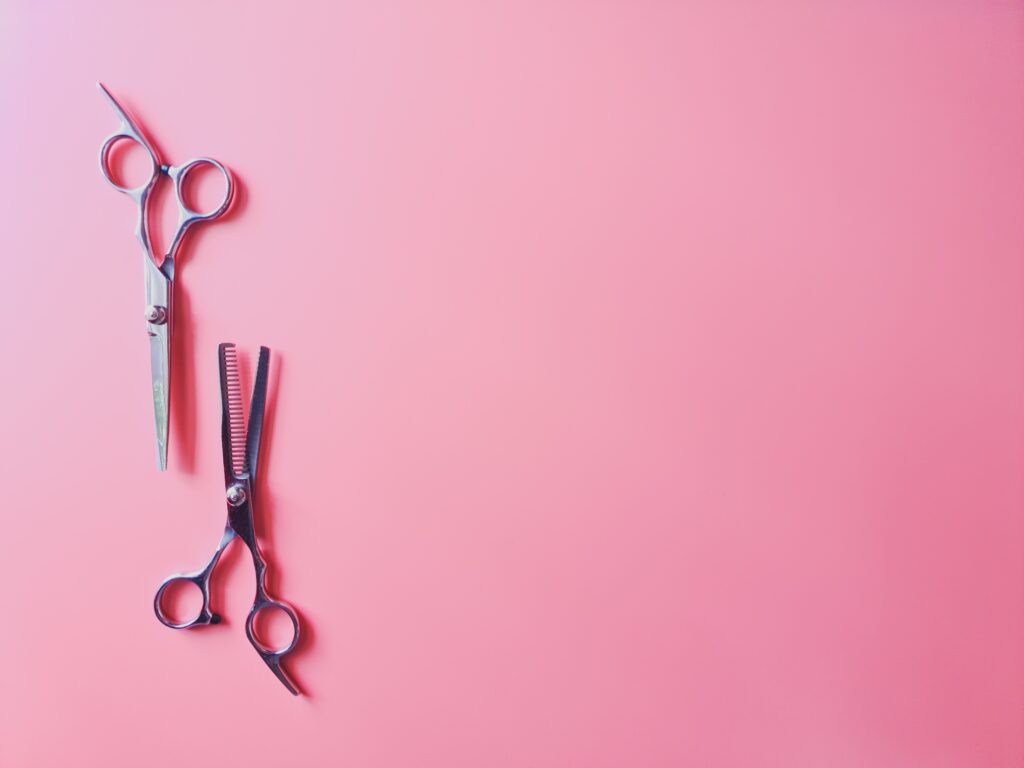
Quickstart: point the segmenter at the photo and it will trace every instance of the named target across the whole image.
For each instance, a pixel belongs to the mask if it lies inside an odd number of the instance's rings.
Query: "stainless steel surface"
[[[229,503],[233,506],[237,506],[244,502],[246,498],[246,494],[243,488],[239,485],[235,485],[227,490],[226,496]]]
[[[145,318],[149,324],[165,324],[167,317],[167,311],[166,307],[160,306],[148,306],[145,311]]]
[[[170,403],[170,323],[156,324],[148,323],[151,370],[152,394],[154,407],[157,448],[157,463],[160,471],[164,471],[166,467],[168,440]]]
[[[210,609],[210,578],[225,548],[237,538],[242,540],[249,550],[256,574],[256,591],[253,604],[246,620],[246,635],[260,657],[291,693],[297,695],[298,691],[282,666],[283,659],[295,649],[301,633],[298,616],[288,604],[268,597],[266,589],[266,563],[259,550],[254,527],[254,494],[265,406],[270,349],[261,347],[250,407],[248,430],[241,429],[241,408],[234,345],[221,344],[218,351],[221,383],[222,407],[222,445],[227,503],[227,520],[223,534],[208,564],[200,570],[171,576],[160,585],[153,600],[156,617],[166,626],[177,630],[219,623],[221,618]],[[168,587],[181,581],[197,585],[202,595],[202,603],[198,614],[190,621],[176,622],[165,614],[162,602]],[[256,635],[254,623],[260,612],[273,608],[282,610],[292,622],[293,634],[292,641],[280,649],[266,647]],[[231,451],[240,439],[244,456]]]
[[[150,338],[150,348],[154,412],[157,441],[157,463],[160,470],[166,469],[170,400],[170,348],[173,323],[173,287],[175,262],[183,237],[190,227],[199,222],[215,220],[229,209],[235,186],[230,171],[218,161],[204,157],[193,159],[179,166],[163,165],[155,148],[138,125],[102,84],[96,83],[120,120],[120,125],[101,145],[99,161],[104,178],[116,189],[132,198],[137,210],[135,234],[143,250],[146,317],[147,332]],[[173,184],[178,211],[177,225],[166,253],[159,264],[153,249],[150,225],[149,197],[162,176],[166,176]],[[183,194],[183,184],[189,173],[201,165],[211,165],[223,174],[225,181],[225,195],[217,207],[205,214],[188,207]],[[151,170],[149,178],[137,187],[131,188],[119,184],[110,166],[111,150],[120,141],[131,141],[141,146],[150,158]]]

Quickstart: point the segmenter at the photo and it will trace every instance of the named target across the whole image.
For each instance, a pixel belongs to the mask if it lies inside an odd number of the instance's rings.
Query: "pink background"
[[[0,198],[3,530],[0,536],[0,765],[7,766],[787,766],[1020,766],[1024,741],[1024,7],[1001,1],[406,3],[20,2],[0,6]],[[299,608],[309,635],[290,667],[308,696],[291,698],[252,652],[242,632],[254,577],[239,550],[222,567],[224,626],[186,633],[160,627],[149,604],[162,577],[206,562],[223,522],[215,343],[275,349],[261,517],[275,592]],[[191,240],[180,270],[170,472],[155,471],[141,274],[129,200],[105,186],[95,154],[117,121],[93,84],[99,79],[126,101],[173,162],[208,153],[231,166],[243,187],[234,215]]]

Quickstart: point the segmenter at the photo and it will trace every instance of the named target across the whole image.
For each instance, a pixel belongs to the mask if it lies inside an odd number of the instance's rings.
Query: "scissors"
[[[143,248],[146,302],[145,317],[150,344],[152,387],[155,417],[158,469],[166,470],[170,401],[170,349],[173,314],[173,290],[175,259],[185,234],[194,224],[219,218],[230,206],[234,187],[232,175],[226,167],[214,159],[199,157],[177,166],[163,164],[156,150],[127,112],[101,83],[96,83],[121,120],[120,127],[103,141],[99,156],[100,168],[107,181],[116,189],[131,197],[139,210],[135,233]],[[162,175],[173,181],[178,210],[178,222],[163,261],[158,265],[151,240],[149,202],[151,193]],[[211,212],[203,213],[193,210],[185,201],[183,185],[188,173],[203,165],[215,167],[224,177],[226,190],[223,199]],[[151,176],[138,187],[131,188],[121,185],[110,168],[110,154],[114,144],[123,140],[135,142],[144,148],[151,162]]]
[[[219,623],[221,618],[210,610],[210,577],[226,547],[237,538],[245,543],[251,554],[256,574],[256,590],[254,602],[246,620],[246,635],[264,662],[292,694],[298,695],[298,691],[280,664],[295,649],[299,639],[299,620],[294,610],[286,603],[267,597],[265,581],[266,564],[260,552],[255,536],[253,510],[261,435],[264,416],[270,349],[261,346],[250,406],[248,431],[243,421],[242,400],[235,344],[223,343],[218,348],[222,407],[222,444],[227,506],[227,520],[223,535],[209,563],[202,570],[170,576],[158,588],[154,601],[155,613],[160,622],[174,630]],[[167,587],[182,582],[197,585],[202,593],[202,604],[197,616],[189,621],[177,623],[165,614],[162,603]],[[292,622],[293,636],[290,644],[275,650],[267,647],[255,636],[254,623],[260,611],[279,608]]]

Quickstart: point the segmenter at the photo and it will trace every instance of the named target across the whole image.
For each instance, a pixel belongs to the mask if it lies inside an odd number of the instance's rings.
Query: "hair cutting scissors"
[[[283,659],[293,651],[299,640],[299,622],[295,611],[286,603],[267,597],[265,581],[266,564],[259,550],[254,530],[253,509],[261,435],[264,416],[270,349],[261,346],[254,384],[247,431],[243,419],[242,399],[235,344],[219,344],[219,360],[222,406],[222,443],[227,505],[227,521],[223,535],[209,563],[202,569],[194,572],[174,575],[165,580],[158,589],[154,601],[155,616],[165,625],[176,630],[219,623],[220,617],[210,610],[210,577],[226,547],[237,538],[245,543],[251,554],[256,574],[256,590],[254,602],[246,620],[247,637],[262,659],[290,692],[297,695],[298,691],[281,666]],[[202,605],[196,617],[189,621],[176,623],[164,613],[162,601],[168,586],[185,581],[198,586],[202,594]],[[266,647],[256,636],[254,622],[259,612],[272,608],[281,609],[292,622],[293,636],[289,644],[276,650]]]
[[[228,169],[218,161],[205,157],[196,158],[177,166],[163,164],[156,150],[127,112],[101,84],[96,83],[121,120],[120,127],[103,141],[99,156],[100,167],[105,178],[113,187],[131,197],[139,210],[135,233],[143,248],[146,300],[145,319],[149,336],[157,447],[157,463],[161,471],[166,469],[169,419],[170,346],[173,315],[173,288],[175,259],[185,234],[191,226],[199,222],[211,221],[223,215],[230,205],[233,193],[233,179]],[[158,265],[151,238],[149,203],[151,193],[162,175],[173,181],[178,210],[178,222],[163,260]],[[182,186],[190,172],[203,165],[215,167],[224,177],[226,187],[223,199],[213,210],[203,213],[194,210],[186,203]],[[148,154],[152,167],[149,179],[135,188],[122,186],[110,166],[110,152],[118,141],[132,141],[142,146]]]

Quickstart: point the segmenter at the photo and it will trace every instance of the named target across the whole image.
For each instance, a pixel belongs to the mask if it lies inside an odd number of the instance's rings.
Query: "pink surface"
[[[7,149],[0,183],[2,467],[0,765],[7,766],[748,766],[1020,766],[1024,748],[1024,9],[1015,2],[366,3],[21,2],[0,8],[0,144]],[[251,368],[258,343],[275,350],[261,527],[277,593],[300,610],[309,636],[290,668],[308,696],[291,698],[249,648],[242,629],[253,585],[250,565],[235,550],[221,573],[227,625],[190,633],[168,631],[152,617],[151,596],[165,574],[204,563],[223,523],[215,344],[238,341]],[[141,274],[129,200],[105,186],[95,156],[116,121],[93,81],[103,80],[137,115],[172,161],[207,153],[232,167],[243,189],[235,214],[192,239],[181,268],[170,472],[155,472]]]

